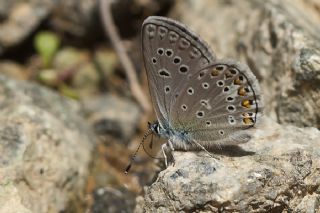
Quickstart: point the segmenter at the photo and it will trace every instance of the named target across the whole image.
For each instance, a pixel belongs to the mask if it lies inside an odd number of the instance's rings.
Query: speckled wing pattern
[[[208,147],[214,144],[233,144],[247,142],[251,138],[244,130],[251,128],[255,125],[262,109],[259,85],[257,80],[247,65],[230,60],[217,60],[213,53],[203,40],[185,26],[176,21],[161,17],[150,17],[143,23],[142,34],[142,46],[144,61],[149,82],[149,87],[157,118],[162,128],[169,129],[187,139]]]
[[[240,63],[230,60],[219,60],[211,64],[190,77],[185,84],[181,94],[172,106],[174,109],[171,114],[171,118],[175,121],[171,127],[181,132],[186,132],[190,140],[193,140],[205,146],[209,146],[214,142],[220,145],[236,144],[246,142],[250,139],[250,135],[245,131],[255,125],[261,112],[261,100],[258,82],[253,74],[248,67]]]

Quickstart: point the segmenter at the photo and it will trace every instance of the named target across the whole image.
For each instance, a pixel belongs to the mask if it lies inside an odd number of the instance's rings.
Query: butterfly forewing
[[[222,144],[232,144],[246,142],[249,138],[245,131],[240,131],[254,126],[261,109],[260,91],[259,86],[255,77],[247,66],[241,64],[233,61],[218,61],[192,75],[185,83],[181,94],[174,103],[172,107],[173,109],[170,116],[174,122],[172,124],[172,128],[178,131],[186,132],[189,136],[190,140],[194,140],[201,144],[206,145],[210,142],[214,142]]]
[[[157,118],[162,127],[170,128],[172,120],[171,116],[172,112],[176,110],[173,104],[181,94],[182,90],[189,78],[202,68],[215,61],[215,56],[206,44],[196,35],[185,26],[173,20],[161,17],[153,17],[153,16],[146,19],[143,24],[142,31],[142,46],[143,56],[149,82],[149,88]]]

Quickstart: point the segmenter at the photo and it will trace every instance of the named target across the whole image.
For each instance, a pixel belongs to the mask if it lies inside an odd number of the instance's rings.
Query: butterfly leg
[[[174,167],[175,164],[174,151],[174,148],[171,140],[169,138],[168,142],[169,146],[172,159],[172,163]]]
[[[204,151],[212,158],[218,163],[218,160],[220,160],[220,158],[211,154],[207,149],[197,142],[198,141],[193,140],[194,143],[200,148]]]
[[[166,168],[168,166],[166,153],[167,145],[166,143],[161,146],[161,147],[165,162]]]

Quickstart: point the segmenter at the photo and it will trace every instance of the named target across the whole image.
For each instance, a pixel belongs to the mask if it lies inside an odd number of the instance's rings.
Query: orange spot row
[[[242,106],[246,108],[250,108],[253,103],[252,100],[243,100],[241,104]]]
[[[238,90],[238,95],[243,96],[247,95],[246,91],[244,87],[240,87]]]
[[[253,118],[249,117],[245,117],[247,118],[243,118],[243,120],[244,124],[249,125],[255,124],[254,123],[254,122]]]

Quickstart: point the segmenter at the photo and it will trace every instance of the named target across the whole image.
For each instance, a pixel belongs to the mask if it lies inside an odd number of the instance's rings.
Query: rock
[[[0,0],[0,6],[1,10],[0,12],[4,21],[0,22],[0,29],[1,27],[0,36],[0,55],[7,49],[13,47],[18,44],[22,42],[40,25],[41,21],[45,19],[48,15],[53,5],[53,1],[46,0],[46,1],[33,0],[29,2],[19,1],[12,1]],[[5,3],[9,1],[11,3]],[[2,11],[6,10],[6,12]]]
[[[312,195],[307,195],[303,198],[301,202],[294,210],[294,212],[298,212],[315,213],[320,211],[319,206],[320,206],[319,202],[320,202],[318,194],[310,194]]]
[[[262,89],[264,93],[266,108],[265,112],[281,123],[293,124],[301,127],[310,126],[320,128],[320,52],[319,1],[310,0],[306,1],[301,0],[287,1],[278,0],[264,1],[255,0],[245,1],[220,1],[216,0],[194,1],[179,1],[172,10],[172,14],[203,37],[214,50],[219,58],[232,58],[237,59],[249,65],[261,82]]]
[[[91,97],[97,94],[99,94],[99,88],[101,81],[101,79],[98,72],[95,67],[93,63],[86,63],[78,69],[72,80],[72,84],[73,90],[74,88],[82,99],[86,98]]]
[[[111,135],[117,137],[126,141],[134,134],[138,124],[141,113],[139,106],[135,103],[129,100],[112,95],[105,95],[94,99],[84,100],[84,110],[86,111],[89,120],[92,124],[95,130],[98,135]]]
[[[57,86],[61,92],[63,94],[70,97],[84,99],[95,95],[99,93],[99,88],[102,80],[98,70],[97,70],[93,61],[89,60],[90,56],[89,52],[84,50],[68,47],[66,47],[57,52],[56,56],[54,57],[53,64],[54,71],[57,77]],[[46,70],[43,70],[41,73],[45,74]],[[50,85],[50,81],[49,84],[46,85]]]
[[[320,132],[315,128],[302,128],[286,125],[281,126],[270,120],[266,119],[259,129],[253,130],[253,139],[247,143],[240,146],[226,147],[215,153],[221,160],[216,160],[201,152],[174,152],[176,161],[174,166],[170,166],[159,174],[155,182],[146,188],[144,197],[137,199],[137,206],[135,212],[287,212],[318,212],[320,205],[319,201],[320,197]]]
[[[99,12],[97,11],[98,7],[98,1],[84,0],[76,1],[78,0],[71,0],[67,2],[63,1],[52,1],[56,3],[56,4],[52,11],[53,14],[51,19],[49,20],[50,24],[55,30],[60,31],[79,38],[84,38],[91,28],[93,35],[98,31],[94,28],[101,28],[97,24],[99,16],[95,15]]]
[[[88,172],[88,168],[94,143],[94,137],[90,130],[86,125],[84,120],[80,117],[81,111],[79,106],[75,101],[69,100],[49,90],[36,85],[20,81],[16,81],[0,76],[0,193],[0,212],[60,212],[65,210],[71,197],[81,196]]]
[[[70,75],[74,74],[79,67],[89,61],[89,52],[88,52],[84,50],[78,49],[71,47],[65,47],[58,51],[55,56],[53,60],[53,68],[57,70],[58,74],[62,76],[67,76],[64,78],[67,78],[69,74]]]
[[[0,70],[1,74],[15,79],[23,80],[27,79],[26,70],[20,65],[12,61],[6,60],[2,61],[0,61]]]
[[[113,49],[111,49],[103,47],[104,48],[101,48],[97,49],[94,55],[94,60],[96,65],[100,71],[103,78],[109,79],[113,77],[112,76],[116,71],[116,67],[119,66],[119,59],[118,59],[116,54]]]
[[[92,213],[102,213],[106,212],[110,213],[127,212],[132,212],[134,208],[135,204],[134,200],[135,196],[134,194],[127,190],[122,188],[121,189],[117,189],[109,187],[103,187],[105,188],[100,188],[95,190],[93,194],[94,194],[95,203],[94,204],[91,209]]]

